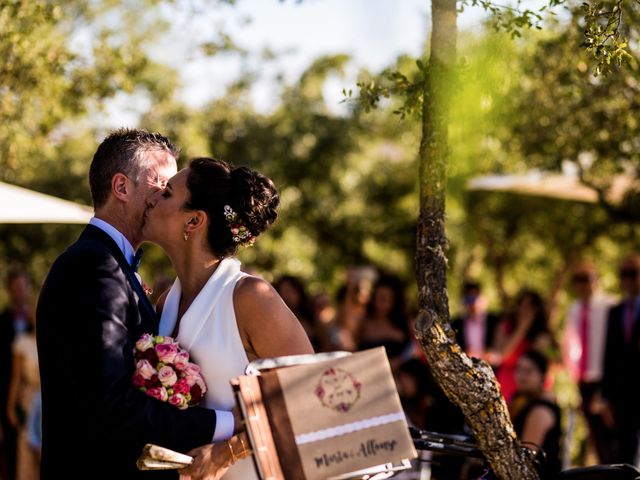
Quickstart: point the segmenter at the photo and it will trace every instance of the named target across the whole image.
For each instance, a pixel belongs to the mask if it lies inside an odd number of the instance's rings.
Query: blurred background
[[[111,127],[134,126],[160,130],[183,147],[182,163],[194,155],[211,155],[260,169],[277,181],[284,202],[277,227],[255,247],[242,252],[240,259],[272,276],[285,272],[301,276],[313,290],[337,290],[347,266],[374,263],[394,271],[408,281],[413,279],[414,230],[417,214],[417,149],[420,135],[418,119],[396,116],[393,99],[365,115],[355,103],[344,101],[343,89],[357,91],[356,83],[378,78],[388,69],[397,69],[410,77],[416,73],[415,58],[426,54],[430,21],[428,2],[338,1],[141,1],[85,0],[56,5],[47,1],[9,2],[2,8],[0,46],[4,54],[0,95],[0,180],[88,205],[87,169],[97,144]],[[515,295],[524,282],[563,301],[562,277],[573,257],[590,256],[601,266],[604,286],[615,289],[615,276],[610,272],[621,252],[637,246],[632,222],[620,222],[594,202],[467,189],[469,180],[487,174],[525,174],[537,169],[576,176],[577,166],[588,164],[587,173],[605,180],[625,169],[637,146],[637,82],[632,68],[606,78],[589,76],[590,60],[580,47],[579,13],[561,9],[544,24],[544,30],[525,31],[522,39],[496,33],[481,9],[468,8],[459,17],[459,74],[452,106],[448,207],[452,299],[466,276],[482,280],[492,304]],[[79,234],[80,226],[0,225],[0,265],[27,264],[37,280],[42,278],[54,256]],[[162,255],[148,255],[144,267],[148,275],[169,267]]]

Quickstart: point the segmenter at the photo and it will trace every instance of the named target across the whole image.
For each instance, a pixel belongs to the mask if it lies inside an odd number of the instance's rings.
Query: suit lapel
[[[88,225],[80,236],[94,239],[103,243],[107,246],[119,265],[129,282],[138,298],[138,307],[141,317],[143,331],[155,334],[158,329],[158,321],[156,313],[153,307],[149,301],[132,268],[127,261],[120,249],[110,236],[99,228],[92,225]]]

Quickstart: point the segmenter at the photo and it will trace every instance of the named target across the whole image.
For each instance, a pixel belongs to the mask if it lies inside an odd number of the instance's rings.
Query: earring
[[[183,235],[185,241],[187,241],[189,238],[189,234],[186,232],[184,232]]]

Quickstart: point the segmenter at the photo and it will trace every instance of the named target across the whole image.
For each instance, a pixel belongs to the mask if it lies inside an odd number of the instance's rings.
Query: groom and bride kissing
[[[177,172],[178,149],[164,136],[138,129],[120,129],[107,136],[97,149],[90,166],[89,181],[95,214],[76,242],[55,260],[43,285],[37,307],[37,341],[42,383],[42,479],[97,479],[178,478],[176,471],[138,471],[135,462],[147,442],[194,455],[194,463],[179,473],[183,479],[256,479],[242,422],[228,380],[244,373],[245,366],[254,359],[314,352],[302,326],[268,282],[242,272],[235,255],[239,248],[253,243],[276,219],[279,196],[272,181],[254,170],[210,158],[196,158],[185,168]],[[148,396],[131,383],[136,366],[133,353],[136,341],[145,333],[174,337],[199,366],[208,390],[199,406],[182,409]],[[162,246],[178,274],[173,286],[152,307],[135,273],[138,261],[137,248],[146,241]]]

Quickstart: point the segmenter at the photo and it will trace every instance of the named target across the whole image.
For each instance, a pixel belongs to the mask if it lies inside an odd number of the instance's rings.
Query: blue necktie
[[[143,253],[143,248],[139,248],[135,253],[131,266],[134,272],[137,272],[139,268],[141,261]]]

